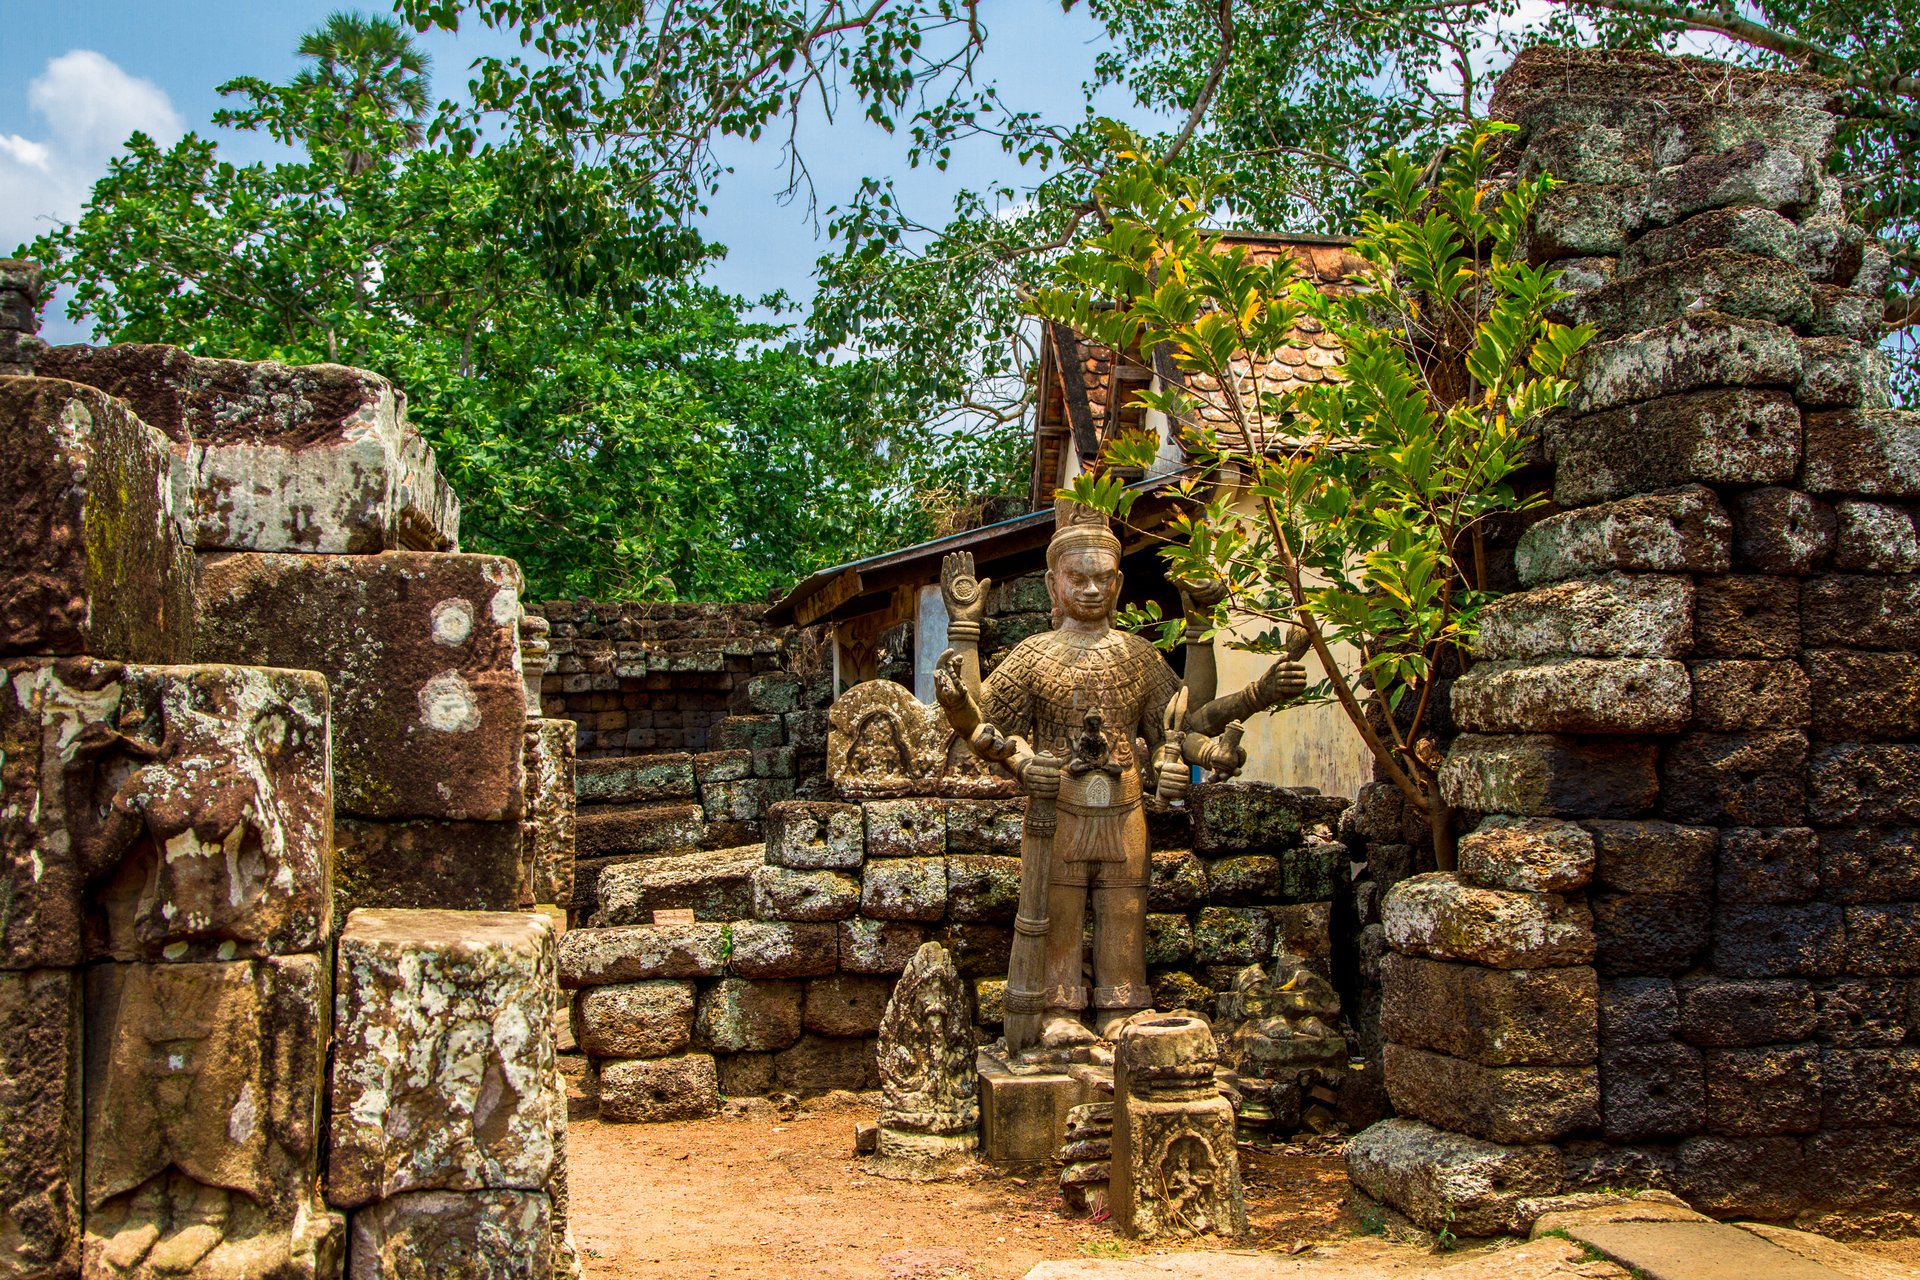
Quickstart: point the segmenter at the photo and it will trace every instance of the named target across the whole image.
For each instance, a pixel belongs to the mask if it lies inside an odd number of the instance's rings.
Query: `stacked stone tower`
[[[1920,417],[1891,409],[1879,333],[1889,255],[1847,221],[1824,163],[1838,126],[1824,81],[1643,54],[1534,50],[1520,57],[1495,94],[1494,114],[1518,125],[1513,163],[1564,179],[1535,215],[1530,254],[1565,268],[1569,317],[1596,324],[1572,407],[1544,431],[1554,507],[1522,537],[1515,563],[1522,590],[1489,610],[1474,667],[1453,688],[1458,738],[1441,776],[1448,797],[1478,827],[1462,841],[1458,875],[1416,875],[1386,896],[1383,1018],[1387,1086],[1399,1115],[1355,1140],[1349,1166],[1358,1185],[1432,1228],[1479,1234],[1525,1228],[1545,1196],[1598,1185],[1669,1187],[1709,1213],[1777,1220],[1907,1210],[1920,1201],[1920,844],[1920,552],[1912,501],[1920,495]]]

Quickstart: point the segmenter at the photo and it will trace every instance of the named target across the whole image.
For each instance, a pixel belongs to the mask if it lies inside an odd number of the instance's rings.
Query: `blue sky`
[[[45,229],[50,218],[71,218],[120,142],[135,128],[169,140],[188,130],[217,135],[230,158],[245,161],[271,154],[271,144],[256,136],[211,130],[210,116],[223,102],[213,87],[243,73],[282,80],[297,70],[293,47],[301,34],[343,4],[331,0],[0,0],[0,182],[0,254]],[[734,169],[713,201],[702,229],[730,251],[712,274],[718,284],[751,297],[779,287],[798,297],[809,296],[812,264],[824,249],[802,200],[781,204],[785,173],[777,141],[725,144],[721,155]],[[1055,0],[989,0],[981,7],[991,34],[982,70],[1014,105],[1058,118],[1077,115],[1101,35],[1082,7],[1064,15]],[[856,108],[829,125],[818,114],[805,120],[800,140],[823,207],[847,196],[865,174],[894,176],[909,211],[923,221],[940,222],[956,191],[1020,177],[1017,163],[984,140],[959,153],[949,172],[907,169],[904,142],[859,119]],[[507,50],[511,42],[476,25],[456,36],[433,32],[422,39],[434,58],[435,94],[451,93],[464,83],[468,62],[478,53]],[[53,341],[69,341],[86,336],[50,311],[45,333]],[[1102,100],[1102,110],[1131,115],[1123,98]]]

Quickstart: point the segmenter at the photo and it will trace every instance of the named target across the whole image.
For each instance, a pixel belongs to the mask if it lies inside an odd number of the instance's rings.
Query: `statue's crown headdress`
[[[1084,549],[1102,549],[1111,552],[1117,560],[1122,554],[1122,542],[1112,531],[1104,514],[1071,499],[1058,497],[1055,504],[1056,529],[1047,546],[1047,562],[1050,570],[1056,567],[1060,558],[1070,551]]]

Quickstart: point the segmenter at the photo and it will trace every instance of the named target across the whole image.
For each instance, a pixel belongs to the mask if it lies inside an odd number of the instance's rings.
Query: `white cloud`
[[[151,81],[132,76],[100,53],[78,48],[50,60],[27,88],[28,103],[43,123],[37,138],[0,133],[0,252],[1,257],[60,222],[75,219],[108,160],[134,131],[144,131],[165,144],[179,139],[185,126],[165,91]],[[66,326],[49,307],[47,337],[64,337]]]

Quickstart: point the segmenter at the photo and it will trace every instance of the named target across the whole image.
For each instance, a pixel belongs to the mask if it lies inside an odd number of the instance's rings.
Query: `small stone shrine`
[[[976,1099],[971,1024],[967,1011],[966,989],[947,950],[931,941],[918,949],[888,1002],[879,1027],[878,1064],[884,1100],[880,1114],[877,1150],[867,1169],[880,1176],[911,1181],[935,1180],[970,1168],[978,1142],[979,1106]]]
[[[1173,1015],[1132,1020],[1122,1031],[1116,1053],[1110,1199],[1114,1223],[1124,1236],[1148,1240],[1209,1234],[1233,1238],[1246,1233],[1247,1221],[1239,1171],[1233,1107],[1215,1084],[1216,1047],[1208,1023],[1197,1017]]]
[[[1300,958],[1279,950],[1274,956],[1272,973],[1260,965],[1247,966],[1235,978],[1231,990],[1221,996],[1214,1029],[1220,1039],[1223,1064],[1236,1075],[1241,1098],[1238,1112],[1243,1131],[1289,1133],[1310,1122],[1308,1112],[1327,1110],[1312,1091],[1334,1094],[1343,1079],[1348,1061],[1348,1043],[1339,1030],[1340,1002],[1331,982],[1311,970]],[[1321,1123],[1332,1123],[1332,1114],[1312,1117]]]

